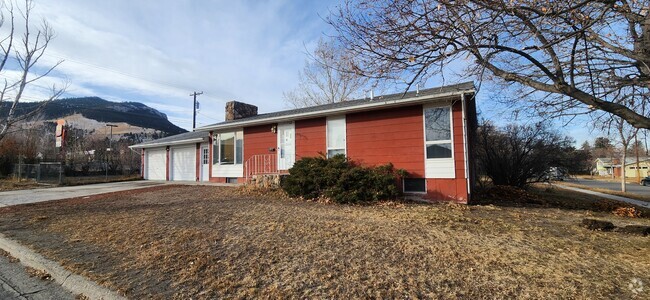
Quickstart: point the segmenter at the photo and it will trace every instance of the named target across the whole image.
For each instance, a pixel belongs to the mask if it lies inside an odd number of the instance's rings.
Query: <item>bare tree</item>
[[[621,160],[620,165],[621,173],[620,171],[621,181],[621,191],[626,193],[626,171],[627,157],[628,149],[638,133],[639,128],[635,128],[629,125],[626,121],[619,117],[614,116],[607,122],[603,124],[605,130],[616,130],[617,139],[621,146],[620,157]]]
[[[574,141],[568,137],[561,135],[546,125],[541,123],[533,125],[509,125],[499,128],[489,123],[484,123],[479,127],[477,139],[477,151],[476,156],[479,173],[488,177],[494,185],[506,185],[520,187],[533,183],[548,180],[549,172],[554,169],[572,170],[581,172],[584,167],[576,163],[581,153],[576,152],[572,145]]]
[[[650,118],[637,110],[642,101],[633,102],[626,92],[650,93],[650,0],[592,0],[570,1],[535,0],[369,0],[361,1],[349,0],[327,20],[338,32],[338,39],[355,57],[354,69],[366,76],[379,80],[406,78],[408,88],[413,84],[444,73],[452,63],[466,62],[468,66],[463,73],[469,77],[488,78],[507,85],[513,84],[535,97],[515,96],[521,99],[531,99],[530,105],[548,116],[590,114],[595,110],[618,116],[637,128],[650,128]]]
[[[334,44],[319,40],[318,45],[310,59],[306,64],[302,72],[299,73],[300,81],[297,88],[284,94],[285,101],[296,108],[339,102],[349,100],[364,87],[368,80],[351,71],[350,64],[351,58],[344,52]]]
[[[8,33],[0,38],[0,74],[4,74],[0,87],[0,140],[6,136],[11,126],[38,113],[49,102],[59,97],[65,91],[65,85],[62,87],[52,86],[50,96],[29,112],[17,113],[18,105],[24,95],[26,87],[51,73],[62,61],[56,63],[42,72],[34,73],[33,70],[41,69],[39,62],[42,58],[54,35],[53,30],[44,19],[34,33],[32,26],[31,13],[34,6],[32,0],[25,0],[24,5],[20,5],[11,0],[0,2],[0,30],[7,28]],[[10,65],[17,65],[18,77],[13,79],[6,75],[10,69]],[[18,14],[19,21],[15,20]],[[21,31],[20,25],[24,26]]]

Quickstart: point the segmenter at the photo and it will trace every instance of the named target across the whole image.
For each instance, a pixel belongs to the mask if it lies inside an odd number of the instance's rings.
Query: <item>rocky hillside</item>
[[[158,131],[164,133],[164,135],[171,135],[185,132],[187,131],[170,122],[165,114],[158,111],[141,103],[135,102],[111,102],[98,97],[84,97],[82,98],[72,98],[56,100],[47,104],[42,111],[27,120],[30,123],[60,119],[62,118],[75,120],[77,124],[94,124],[98,126],[104,126],[105,123],[119,123],[126,124],[135,129],[139,128],[145,131]],[[40,103],[20,103],[17,111],[17,115],[21,115],[29,112],[40,105]],[[10,103],[3,103],[3,107],[0,111],[0,115],[7,113]]]

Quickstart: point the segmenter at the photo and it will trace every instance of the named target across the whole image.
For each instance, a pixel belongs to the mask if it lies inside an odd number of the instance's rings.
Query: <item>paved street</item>
[[[94,184],[75,186],[49,188],[0,192],[0,207],[22,204],[32,203],[78,197],[121,191],[137,189],[156,186],[165,184],[165,182],[159,181],[142,181],[134,181]]]
[[[0,255],[0,299],[12,300],[35,299],[33,300],[44,299],[75,299],[75,296],[53,281],[49,280],[44,280],[34,277],[30,277],[23,266],[18,262],[10,262],[8,258]]]
[[[615,191],[621,191],[621,186],[620,182],[608,182],[595,180],[583,179],[572,179],[565,182],[583,185],[587,187],[594,188],[598,188],[607,189]],[[637,183],[627,183],[627,192],[643,196],[650,196],[650,186],[642,186]]]

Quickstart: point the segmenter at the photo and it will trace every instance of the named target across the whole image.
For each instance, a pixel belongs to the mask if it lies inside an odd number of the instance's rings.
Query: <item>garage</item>
[[[209,150],[210,141],[208,132],[189,132],[153,140],[148,141],[128,147],[132,149],[141,149],[142,169],[142,175],[144,179],[153,180],[188,181],[197,181],[197,170],[199,163],[197,155],[197,149],[198,145],[204,144],[205,148]],[[208,172],[209,170],[210,157],[209,152],[204,162],[208,164]]]
[[[195,144],[191,146],[179,146],[171,148],[170,180],[177,181],[196,181],[196,149]]]
[[[145,152],[145,170],[144,175],[145,179],[152,180],[166,180],[166,151],[164,147],[159,149],[147,149]]]

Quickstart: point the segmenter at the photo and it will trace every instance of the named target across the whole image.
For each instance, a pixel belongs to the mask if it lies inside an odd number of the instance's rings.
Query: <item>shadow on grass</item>
[[[524,189],[507,186],[493,186],[480,189],[476,194],[476,200],[472,202],[472,205],[491,205],[503,207],[516,207],[547,208],[571,210],[585,210],[597,212],[606,212],[618,214],[622,216],[629,216],[650,218],[650,209],[635,206],[630,204],[564,189],[545,184],[536,184],[528,187]]]

